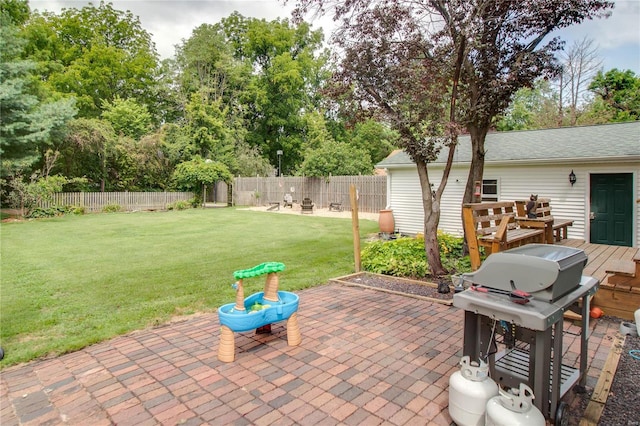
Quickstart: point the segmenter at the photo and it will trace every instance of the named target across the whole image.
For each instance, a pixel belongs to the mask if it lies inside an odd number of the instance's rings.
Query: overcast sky
[[[285,7],[277,0],[112,0],[113,8],[121,10],[130,10],[133,14],[138,16],[142,25],[152,36],[158,52],[162,58],[172,57],[175,51],[174,46],[189,38],[193,29],[204,23],[214,24],[236,11],[246,17],[263,18],[269,20],[280,18],[289,18],[293,0]],[[599,49],[605,71],[614,68],[632,70],[640,76],[640,0],[615,0],[616,5],[610,18],[588,21],[559,33],[567,43],[567,48],[573,41],[580,40],[585,36],[594,40]],[[31,10],[58,12],[63,8],[81,8],[91,2],[80,0],[29,0]],[[311,21],[314,29],[323,27],[327,39],[331,19],[325,18],[321,21]],[[99,5],[99,0],[92,2]]]

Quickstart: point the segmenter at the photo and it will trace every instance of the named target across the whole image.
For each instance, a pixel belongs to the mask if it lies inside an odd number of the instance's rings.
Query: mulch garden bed
[[[598,425],[603,426],[615,425],[624,426],[640,425],[639,409],[640,405],[640,362],[631,355],[630,351],[640,349],[640,336],[626,336],[617,367],[607,400]],[[437,292],[438,284],[430,281],[426,278],[422,280],[408,279],[365,272],[361,272],[330,280],[344,285],[357,286],[417,298],[448,305],[452,305],[454,291],[452,285],[449,293],[441,293]],[[579,400],[570,407],[570,424],[578,425],[591,397],[592,389],[575,395]],[[612,321],[623,321],[617,318],[607,318]]]
[[[333,279],[332,281],[347,285],[367,287],[391,293],[401,294],[445,304],[452,305],[454,291],[451,286],[449,293],[438,293],[438,284],[432,282],[427,279],[419,280],[409,279],[391,276],[369,273],[357,273]]]

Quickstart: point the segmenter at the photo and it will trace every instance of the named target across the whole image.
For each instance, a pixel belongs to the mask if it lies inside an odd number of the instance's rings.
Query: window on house
[[[498,179],[486,179],[482,181],[482,201],[498,201]]]

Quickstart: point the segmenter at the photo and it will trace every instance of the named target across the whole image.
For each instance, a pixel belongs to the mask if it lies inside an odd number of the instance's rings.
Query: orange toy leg
[[[220,330],[220,339],[218,351],[218,359],[223,362],[233,362],[235,357],[235,343],[234,334],[232,330],[228,327],[223,325]]]
[[[287,335],[288,345],[293,346],[298,346],[301,342],[301,335],[298,323],[297,317],[297,313],[294,312],[287,321]]]

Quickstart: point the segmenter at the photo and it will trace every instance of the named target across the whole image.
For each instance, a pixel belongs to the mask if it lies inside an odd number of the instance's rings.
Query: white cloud
[[[640,44],[640,0],[616,0],[614,8],[610,17],[584,21],[582,24],[570,27],[559,32],[563,37],[571,41],[581,39],[585,37],[594,39],[602,49],[613,49],[626,44]]]

